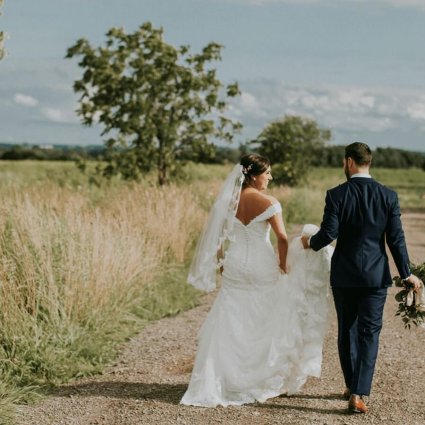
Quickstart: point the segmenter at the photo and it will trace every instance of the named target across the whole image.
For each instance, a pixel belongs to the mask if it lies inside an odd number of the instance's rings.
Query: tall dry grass
[[[158,188],[139,185],[123,185],[112,187],[92,196],[89,187],[77,190],[60,187],[54,182],[24,188],[26,189],[3,188],[0,216],[0,368],[2,375],[0,399],[17,401],[31,398],[36,387],[57,383],[100,370],[103,364],[115,354],[118,344],[140,327],[140,320],[153,302],[160,303],[161,314],[167,314],[182,308],[182,303],[192,303],[196,293],[178,289],[185,284],[180,281],[174,282],[174,289],[164,279],[164,275],[175,264],[184,264],[205,218],[205,210],[192,207],[197,202],[192,186]],[[173,291],[183,293],[188,299],[178,299],[179,306],[164,305]],[[162,284],[163,299],[157,300],[152,290],[158,282]]]

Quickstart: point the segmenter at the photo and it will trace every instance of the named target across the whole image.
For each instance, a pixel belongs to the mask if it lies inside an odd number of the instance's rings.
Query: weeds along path
[[[425,404],[422,397],[425,392],[425,329],[405,330],[399,317],[395,317],[396,305],[394,298],[397,289],[392,287],[387,300],[379,355],[372,394],[368,401],[371,410],[367,415],[353,416],[346,414],[346,402],[339,397],[344,387],[336,349],[336,321],[334,316],[325,341],[322,377],[318,379],[310,379],[300,393],[291,397],[278,397],[261,404],[253,404],[239,407],[201,408],[182,406],[178,404],[187,386],[196,348],[196,334],[216,294],[205,296],[200,306],[173,318],[166,318],[149,325],[125,346],[119,358],[101,375],[62,386],[51,396],[35,406],[18,406],[18,425],[77,425],[210,424],[286,424],[290,425],[321,424],[372,424],[421,425],[425,423]],[[425,262],[425,214],[403,214],[404,226],[412,260],[416,262]]]

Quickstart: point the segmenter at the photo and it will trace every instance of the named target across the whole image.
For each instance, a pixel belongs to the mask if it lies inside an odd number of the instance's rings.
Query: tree
[[[134,33],[126,34],[122,28],[112,28],[107,33],[106,46],[94,48],[84,38],[68,49],[66,57],[81,56],[79,66],[84,69],[83,77],[74,83],[74,91],[81,94],[78,112],[84,125],[102,124],[104,128],[102,135],[113,134],[105,143],[107,166],[100,170],[106,176],[119,174],[126,179],[137,179],[146,171],[156,167],[159,185],[166,183],[180,153],[195,150],[208,149],[209,143],[215,138],[231,141],[235,132],[242,126],[223,116],[227,106],[222,90],[226,92],[226,98],[240,94],[237,82],[224,87],[217,78],[215,69],[210,67],[210,62],[220,60],[221,45],[211,42],[198,54],[191,54],[189,46],[174,47],[163,40],[163,30],[154,28],[150,22],[142,24]]]
[[[314,157],[320,150],[331,138],[331,130],[320,128],[314,120],[299,116],[285,116],[284,118],[275,121],[267,125],[257,138],[250,143],[257,146],[257,150],[260,154],[269,158],[273,165],[273,176],[276,183],[281,184],[295,185],[305,179]]]

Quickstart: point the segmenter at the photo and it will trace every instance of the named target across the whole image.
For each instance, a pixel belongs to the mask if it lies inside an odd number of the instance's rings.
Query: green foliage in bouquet
[[[412,324],[416,326],[425,325],[425,311],[423,307],[419,305],[414,302],[410,305],[408,305],[407,300],[407,296],[409,292],[410,288],[404,284],[399,276],[396,276],[393,280],[396,286],[403,288],[394,296],[399,305],[396,315],[401,317],[403,321],[405,328],[410,328]],[[411,272],[415,275],[419,277],[424,283],[425,279],[425,263],[419,265],[415,265],[411,264]]]

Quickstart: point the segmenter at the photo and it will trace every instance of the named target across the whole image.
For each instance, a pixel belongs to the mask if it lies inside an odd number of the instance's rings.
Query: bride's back
[[[262,194],[257,191],[251,190],[248,187],[241,192],[240,198],[236,215],[236,218],[244,224],[246,225],[250,223],[253,219],[257,217],[265,211],[269,206],[273,204],[273,198],[269,196]]]

